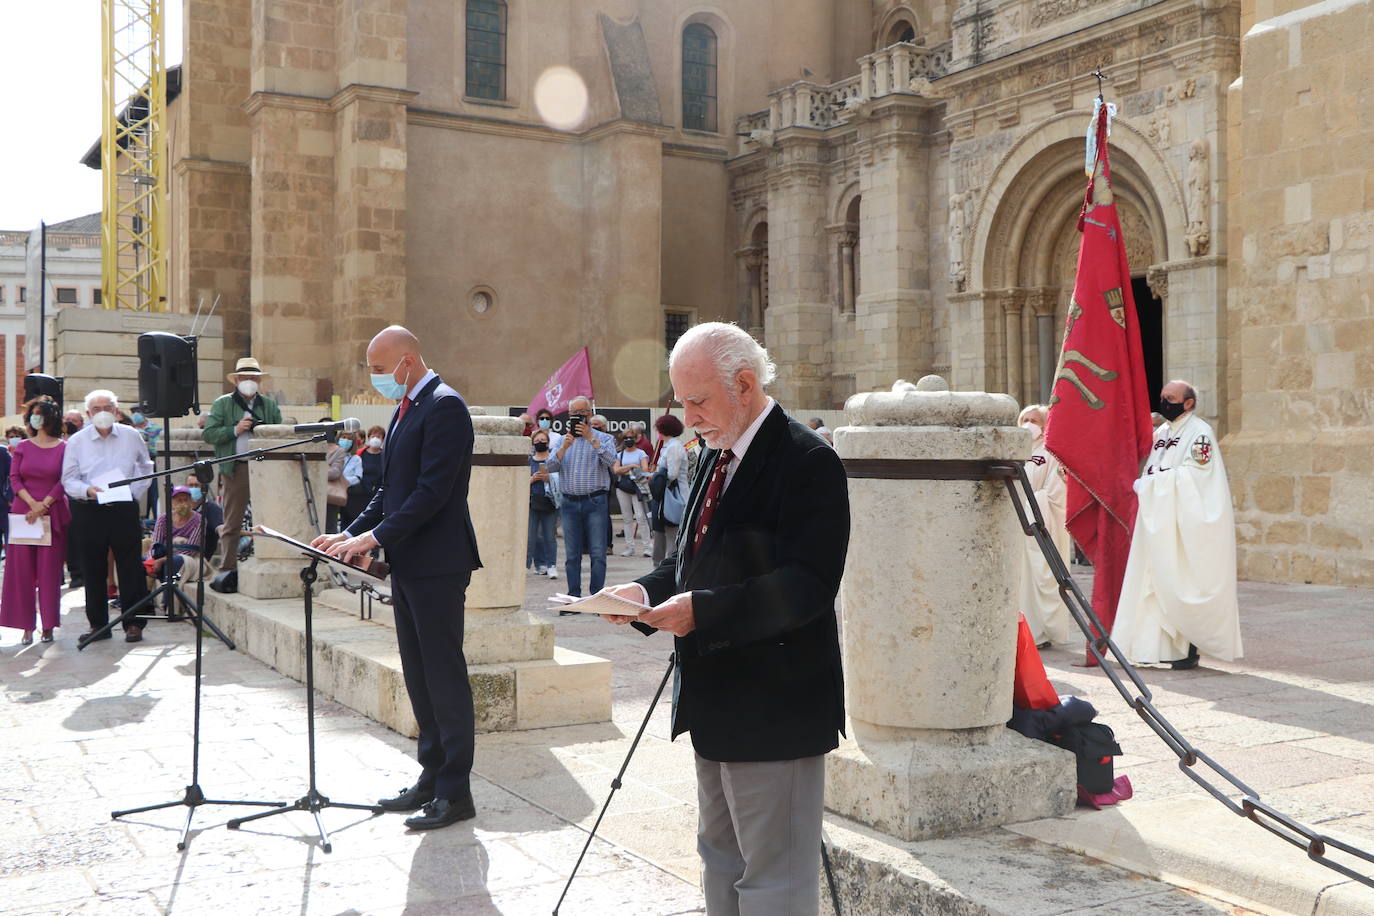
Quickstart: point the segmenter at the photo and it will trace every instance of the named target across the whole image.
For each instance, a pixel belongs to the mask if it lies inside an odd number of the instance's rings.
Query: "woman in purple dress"
[[[42,641],[51,643],[54,629],[60,624],[60,591],[70,513],[66,495],[61,484],[61,474],[65,444],[61,439],[62,419],[60,407],[48,397],[39,397],[27,403],[23,411],[30,437],[13,448],[10,481],[15,500],[12,508],[17,515],[21,509],[30,522],[46,517],[50,520],[51,543],[48,547],[10,543],[6,554],[2,590],[0,594],[0,625],[22,629],[24,633],[21,642],[26,645],[32,642],[36,616],[35,594],[42,619]]]

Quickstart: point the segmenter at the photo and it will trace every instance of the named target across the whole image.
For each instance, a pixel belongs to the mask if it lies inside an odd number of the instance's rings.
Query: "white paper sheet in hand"
[[[41,538],[45,532],[41,519],[29,522],[24,514],[9,514],[9,537],[13,538],[36,539]]]
[[[580,598],[558,593],[550,598],[551,602],[560,606],[560,610],[567,610],[580,613],[601,614],[608,614],[637,617],[652,609],[651,606],[617,596],[607,592],[601,592],[585,598]]]
[[[109,483],[115,480],[122,479],[127,476],[117,471],[108,471],[92,479],[93,485],[103,488],[97,492],[97,503],[104,504],[119,502],[129,502],[133,500],[131,489],[128,485],[110,488]]]

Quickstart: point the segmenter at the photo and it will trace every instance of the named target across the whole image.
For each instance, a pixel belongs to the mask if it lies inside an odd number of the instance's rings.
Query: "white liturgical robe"
[[[1208,423],[1192,413],[1156,429],[1154,446],[1136,488],[1139,506],[1112,637],[1131,663],[1156,663],[1186,658],[1190,642],[1203,654],[1229,661],[1242,655],[1237,599],[1235,529],[1232,502],[1226,473],[1213,430]]]
[[[1049,565],[1035,540],[1026,536],[1024,543],[1019,608],[1024,615],[1037,645],[1048,642],[1059,644],[1069,640],[1072,619],[1058,592],[1058,586]],[[1061,463],[1045,449],[1043,437],[1039,437],[1026,464],[1027,475],[1046,526],[1065,563],[1069,562],[1071,546],[1065,520],[1066,488]]]

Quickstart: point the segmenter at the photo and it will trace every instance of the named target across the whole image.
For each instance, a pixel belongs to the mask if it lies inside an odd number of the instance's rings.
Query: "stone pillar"
[[[521,729],[604,721],[610,719],[610,663],[603,659],[554,646],[554,625],[522,609],[526,581],[525,560],[529,496],[528,445],[518,418],[486,416],[475,408],[473,465],[468,500],[483,566],[474,572],[467,591],[464,648],[470,671],[478,729]]]
[[[1179,378],[1191,382],[1201,394],[1198,412],[1223,436],[1229,431],[1223,407],[1227,404],[1227,290],[1226,257],[1209,256],[1167,263],[1146,277],[1154,276],[1150,287],[1163,301],[1164,325],[1164,380]],[[1158,392],[1149,392],[1151,398],[1157,397]]]
[[[846,315],[854,312],[856,295],[854,251],[857,240],[857,233],[847,232],[842,235],[840,241],[841,267],[842,310]]]
[[[265,525],[293,538],[307,543],[320,533],[310,523],[306,504],[300,456],[304,455],[320,524],[327,506],[328,469],[323,460],[328,445],[320,442],[280,451],[236,469],[236,473],[250,473],[251,501],[254,525]],[[238,591],[251,598],[266,599],[294,597],[303,594],[299,571],[308,562],[282,542],[266,537],[254,539],[254,555],[239,566]],[[263,425],[255,429],[249,448],[269,447],[302,438],[286,425]],[[317,588],[323,588],[328,579],[322,567]]]
[[[1024,737],[1004,727],[1011,712],[1021,534],[1002,482],[989,480],[967,481],[910,479],[902,465],[914,460],[1026,460],[1031,449],[1030,433],[1015,427],[1017,403],[1008,395],[949,391],[944,379],[929,375],[916,386],[900,381],[891,392],[854,395],[845,405],[850,425],[836,430],[835,445],[849,472],[852,530],[846,571],[841,587],[849,738],[827,758],[827,807],[905,841],[1068,813],[1075,803],[1076,763],[1069,752]]]
[[[830,341],[834,308],[829,296],[826,269],[828,244],[824,218],[826,207],[825,168],[820,162],[820,141],[811,130],[791,129],[779,133],[775,165],[770,171],[768,194],[769,234],[769,302],[764,327],[767,347],[778,366],[778,378],[773,388],[777,398],[789,409],[823,408],[830,405]]]
[[[872,116],[858,121],[857,151],[860,165],[859,183],[862,197],[858,272],[863,284],[855,306],[856,344],[866,357],[855,371],[855,384],[860,391],[887,387],[898,378],[918,377],[934,368],[934,316],[930,278],[930,136],[937,129],[933,102],[917,96],[892,94],[873,102]]]
[[[1021,322],[1022,307],[1025,295],[1025,290],[1009,290],[1004,303],[1005,351],[1007,377],[1006,392],[1019,402],[1024,400],[1022,388],[1022,371],[1023,349]]]
[[[1001,310],[999,293],[991,290],[980,290],[949,295],[950,317],[950,339],[952,383],[957,390],[995,390],[1000,387],[1002,378],[999,361]]]

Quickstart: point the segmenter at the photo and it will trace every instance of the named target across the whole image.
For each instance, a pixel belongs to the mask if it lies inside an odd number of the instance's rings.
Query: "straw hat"
[[[229,374],[227,378],[231,383],[242,377],[259,378],[265,375],[261,369],[257,360],[252,357],[241,357],[236,364],[235,371]]]

